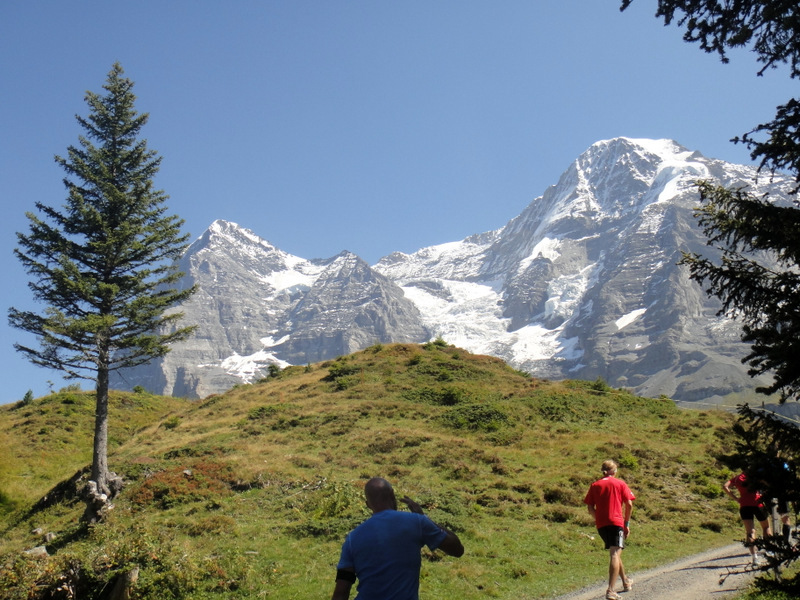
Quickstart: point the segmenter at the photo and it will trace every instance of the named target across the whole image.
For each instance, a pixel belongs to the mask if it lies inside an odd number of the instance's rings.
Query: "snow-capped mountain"
[[[186,315],[180,325],[198,325],[197,331],[191,340],[177,345],[164,357],[144,366],[122,372],[114,382],[115,387],[128,388],[138,385],[157,393],[180,396],[201,397],[229,389],[237,383],[251,382],[267,375],[269,365],[306,364],[353,352],[377,342],[425,340],[429,334],[422,326],[418,310],[403,294],[402,290],[355,255],[346,252],[327,260],[307,260],[283,252],[251,232],[233,223],[217,221],[187,249],[179,265],[185,276],[184,286],[197,285],[197,292],[178,309]]]
[[[619,138],[595,143],[564,172],[558,182],[502,228],[408,254],[392,253],[372,267],[348,252],[328,260],[305,260],[285,253],[236,224],[217,221],[187,251],[181,262],[187,285],[198,284],[198,293],[182,307],[187,323],[199,324],[197,337],[175,347],[164,359],[126,373],[120,385],[141,385],[157,393],[202,397],[263,376],[269,364],[301,364],[332,358],[379,342],[422,341],[438,337],[473,352],[494,355],[538,377],[604,379],[613,387],[628,387],[645,396],[665,395],[682,400],[698,400],[754,387],[740,359],[746,353],[737,324],[716,315],[719,307],[677,264],[682,251],[710,252],[692,214],[698,202],[697,179],[713,179],[729,187],[745,187],[785,202],[790,181],[756,177],[755,169],[707,158],[672,141]]]

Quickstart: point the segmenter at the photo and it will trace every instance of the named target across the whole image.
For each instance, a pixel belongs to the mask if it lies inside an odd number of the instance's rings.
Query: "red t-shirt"
[[[592,484],[584,500],[586,504],[595,508],[595,520],[597,528],[613,525],[620,527],[624,526],[624,516],[622,502],[628,500],[632,501],[636,498],[624,481],[615,477],[605,477]]]
[[[746,476],[743,472],[741,474],[731,479],[728,483],[736,488],[740,496],[739,501],[739,506],[760,506],[762,503],[760,492],[751,490],[747,487]]]

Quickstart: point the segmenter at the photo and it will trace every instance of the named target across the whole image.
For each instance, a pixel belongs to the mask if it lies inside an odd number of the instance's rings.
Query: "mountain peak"
[[[200,291],[181,308],[188,324],[200,324],[199,335],[154,363],[149,376],[126,374],[129,385],[142,384],[153,391],[202,397],[264,374],[268,364],[302,364],[329,359],[378,342],[419,341],[440,337],[471,352],[493,355],[538,377],[603,379],[615,387],[628,387],[640,394],[698,400],[754,387],[739,359],[747,352],[736,323],[717,314],[719,306],[677,265],[681,251],[707,247],[692,212],[697,203],[696,179],[713,179],[729,187],[751,184],[755,192],[785,199],[792,183],[777,176],[769,182],[753,182],[757,169],[709,159],[670,140],[619,137],[595,143],[567,167],[559,179],[502,228],[405,253],[391,253],[372,267],[348,250],[325,260],[307,260],[284,253],[250,231],[226,220],[215,221],[184,257],[182,269]]]
[[[633,151],[644,152],[648,154],[656,156],[662,159],[671,159],[678,155],[689,155],[693,153],[672,139],[656,139],[621,137],[602,140],[591,145],[587,152],[594,154],[598,152],[610,152],[614,154]]]
[[[202,236],[207,240],[223,240],[230,242],[241,244],[253,244],[262,247],[267,250],[276,250],[275,246],[266,240],[257,235],[250,230],[243,227],[234,222],[218,219],[213,222]]]

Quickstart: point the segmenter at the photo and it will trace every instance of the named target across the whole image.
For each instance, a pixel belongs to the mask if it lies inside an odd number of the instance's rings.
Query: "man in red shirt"
[[[621,555],[625,540],[629,534],[629,523],[635,496],[623,480],[616,478],[618,464],[612,460],[606,460],[601,467],[603,477],[592,484],[584,500],[590,514],[594,519],[598,532],[610,554],[608,589],[605,596],[607,600],[619,600],[619,596],[615,591],[616,581],[619,576],[623,583],[623,591],[630,591],[633,581],[626,577]]]

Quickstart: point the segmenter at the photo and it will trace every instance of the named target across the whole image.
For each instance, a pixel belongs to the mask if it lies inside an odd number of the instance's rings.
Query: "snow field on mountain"
[[[220,366],[226,373],[240,377],[244,383],[252,383],[257,379],[261,377],[260,371],[267,365],[272,363],[276,364],[281,368],[289,367],[289,363],[281,360],[265,348],[250,355],[246,356],[241,356],[235,353],[222,361]],[[264,344],[268,347],[273,344]]]
[[[562,339],[563,324],[551,330],[537,323],[531,324],[512,332],[508,330],[511,320],[502,316],[501,282],[468,282],[436,280],[448,294],[447,299],[430,293],[416,286],[406,286],[402,288],[405,294],[419,309],[426,327],[433,332],[433,337],[440,337],[449,343],[476,353],[487,353],[512,358],[522,363],[552,359],[558,355],[574,360],[580,357],[580,351],[576,350],[574,341]],[[588,284],[587,270],[551,281],[549,288],[550,296],[546,303],[546,317],[560,316],[566,320],[575,312]]]
[[[502,317],[500,287],[492,284],[442,280],[438,278],[437,282],[447,291],[447,299],[432,294],[416,286],[402,286],[404,293],[419,309],[425,326],[434,333],[434,337],[441,337],[449,343],[466,349],[475,348],[481,340],[492,339],[504,334],[509,320]]]

